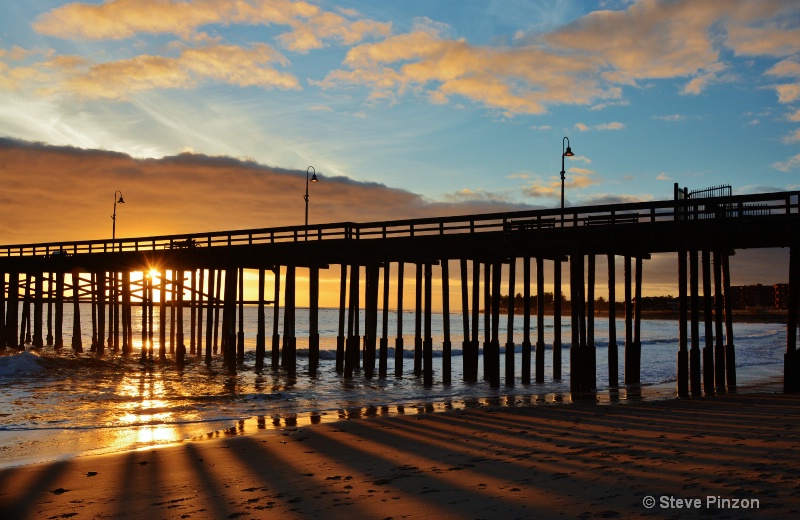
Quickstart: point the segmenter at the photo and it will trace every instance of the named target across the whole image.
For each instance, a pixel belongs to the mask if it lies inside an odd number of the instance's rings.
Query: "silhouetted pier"
[[[681,397],[736,389],[735,350],[731,312],[729,258],[736,249],[790,247],[790,287],[784,385],[786,391],[800,391],[800,356],[796,347],[800,261],[800,191],[733,196],[718,188],[692,194],[676,188],[675,200],[569,208],[531,211],[365,223],[344,223],[135,238],[0,246],[1,307],[0,334],[2,349],[23,346],[65,348],[64,307],[73,305],[70,348],[82,352],[80,303],[92,304],[92,350],[98,356],[118,353],[151,359],[172,357],[180,367],[191,354],[212,363],[217,347],[229,370],[234,373],[244,356],[243,304],[257,304],[256,367],[297,373],[295,320],[298,270],[309,279],[309,376],[315,377],[319,363],[318,313],[321,269],[340,270],[336,370],[349,378],[359,369],[366,378],[390,376],[388,308],[398,310],[393,377],[403,377],[403,349],[414,349],[414,374],[433,384],[431,324],[434,276],[440,279],[444,320],[442,383],[451,384],[453,335],[463,343],[463,379],[477,381],[483,352],[483,376],[494,386],[545,381],[544,305],[531,314],[532,293],[543,303],[545,262],[551,263],[555,296],[552,379],[561,379],[562,356],[561,321],[571,319],[570,380],[574,392],[592,391],[596,386],[596,349],[594,345],[596,258],[606,256],[609,299],[609,385],[640,384],[641,338],[640,330],[643,263],[655,253],[675,253],[675,272],[679,293],[679,342],[677,354],[677,389]],[[500,338],[500,293],[515,294],[521,278],[524,300],[521,381],[515,381],[514,309],[507,309],[507,338]],[[415,271],[415,345],[403,345],[402,315],[405,273],[410,264]],[[624,304],[623,375],[619,377],[615,303],[620,295]],[[132,307],[141,306],[142,351],[133,352]],[[258,299],[244,301],[244,272],[257,272]],[[451,299],[460,297],[464,330],[450,331]],[[564,277],[569,279],[571,315],[562,317],[560,294]],[[622,260],[624,295],[616,294],[616,263]],[[158,338],[153,338],[155,307],[159,308]],[[274,307],[269,336],[266,306]],[[284,311],[283,330],[279,330],[279,307]],[[699,345],[702,314],[705,344]],[[272,281],[273,293],[265,294],[266,281]],[[363,331],[358,311],[364,311]],[[501,360],[501,340],[507,347]],[[524,269],[516,273],[519,258]]]

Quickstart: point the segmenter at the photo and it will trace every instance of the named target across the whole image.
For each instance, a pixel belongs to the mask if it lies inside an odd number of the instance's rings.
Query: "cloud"
[[[610,122],[608,123],[598,124],[591,127],[583,123],[575,123],[574,128],[582,132],[593,130],[599,131],[616,130],[621,130],[625,128],[624,124],[620,122]]]
[[[286,48],[296,51],[306,51],[324,46],[323,40],[333,39],[349,46],[373,35],[386,36],[391,32],[391,24],[361,19],[351,20],[346,17],[357,15],[354,11],[340,10],[340,14],[325,11],[310,2],[287,0],[193,0],[189,1],[169,0],[110,0],[100,4],[72,3],[61,6],[39,16],[33,24],[34,29],[41,34],[76,40],[121,40],[144,34],[173,34],[186,39],[195,39],[200,36],[197,32],[199,28],[211,25],[273,25],[288,26],[291,30],[280,35],[278,39]]]
[[[671,122],[678,122],[686,120],[686,116],[681,114],[671,114],[673,115],[659,116],[654,116],[651,118],[658,120],[666,121]]]
[[[294,75],[276,69],[274,65],[288,65],[288,59],[266,44],[255,44],[248,48],[230,45],[215,44],[196,48],[182,48],[176,57],[165,56],[139,55],[129,59],[97,63],[88,63],[83,58],[74,56],[60,56],[32,67],[12,69],[12,77],[25,73],[25,88],[32,88],[49,93],[65,92],[82,98],[126,100],[139,92],[157,89],[188,89],[207,82],[223,83],[243,87],[277,88],[287,90],[300,89],[299,81]]]
[[[800,122],[800,110],[797,110],[797,111],[787,116],[788,119],[793,122]]]
[[[800,154],[798,154],[783,162],[775,162],[772,166],[779,171],[788,172],[795,169],[800,168]]]
[[[350,49],[343,63],[345,68],[333,71],[322,80],[313,83],[325,89],[346,85],[364,85],[372,89],[371,99],[391,99],[409,93],[426,93],[427,97],[439,104],[447,102],[453,97],[465,98],[511,115],[516,114],[543,114],[548,105],[564,103],[587,104],[593,100],[619,97],[618,89],[605,89],[589,77],[602,64],[591,56],[576,60],[560,54],[550,52],[540,46],[508,47],[474,46],[463,40],[449,40],[442,38],[436,28],[425,27],[414,32],[392,36],[380,42],[359,45]]]
[[[665,173],[661,172],[663,173],[660,173],[656,176],[656,180],[663,181],[671,181],[672,179],[670,176]]]
[[[303,196],[306,172],[279,169],[244,160],[187,153],[159,159],[136,159],[121,153],[64,147],[0,138],[0,182],[5,187],[0,196],[0,219],[5,223],[0,233],[0,244],[82,240],[108,238],[111,233],[110,217],[115,189],[122,191],[127,204],[117,208],[117,236],[130,237],[286,226],[302,226],[304,219]],[[416,194],[375,183],[358,182],[342,177],[329,177],[319,173],[320,183],[314,184],[309,207],[310,223],[357,221],[361,222],[532,209],[527,205],[509,203],[503,197],[484,192],[458,193],[445,202],[431,202]],[[31,200],[48,211],[30,211]]]
[[[800,142],[800,129],[798,129],[783,138],[784,145],[785,144],[791,144],[796,142]]]

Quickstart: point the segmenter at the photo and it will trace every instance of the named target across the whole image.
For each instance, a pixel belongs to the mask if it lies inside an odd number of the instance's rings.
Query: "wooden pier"
[[[679,299],[679,343],[676,355],[677,391],[681,397],[736,389],[735,351],[731,308],[729,258],[737,248],[790,248],[789,295],[784,391],[800,392],[800,355],[797,348],[798,292],[800,288],[800,191],[748,195],[690,194],[676,190],[675,200],[559,209],[366,223],[344,223],[121,239],[0,246],[0,349],[49,348],[89,349],[98,356],[116,354],[163,360],[171,357],[180,368],[188,356],[204,357],[207,364],[220,355],[231,374],[237,372],[244,357],[243,305],[257,305],[256,369],[283,370],[294,377],[298,371],[295,322],[298,274],[308,277],[309,302],[308,375],[315,378],[319,365],[319,305],[321,269],[339,269],[339,314],[335,368],[345,377],[403,377],[403,349],[413,349],[413,374],[429,385],[433,382],[431,323],[434,279],[440,278],[441,300],[435,304],[444,313],[442,383],[451,384],[453,335],[461,339],[464,380],[477,381],[481,372],[492,386],[539,383],[545,381],[544,307],[531,314],[532,293],[543,303],[545,263],[551,263],[554,294],[561,295],[563,277],[569,277],[571,316],[562,316],[561,298],[555,297],[551,379],[561,379],[562,358],[561,320],[571,319],[570,380],[572,392],[590,392],[597,387],[597,350],[594,346],[596,257],[606,257],[609,301],[608,385],[640,385],[641,341],[641,296],[644,263],[655,253],[675,254]],[[415,344],[403,345],[404,279],[410,265],[415,273]],[[624,281],[623,375],[618,374],[616,264],[622,262]],[[509,306],[506,338],[500,338],[500,293],[514,294],[522,279],[524,311],[519,318]],[[80,303],[92,305],[92,345],[82,345]],[[397,308],[395,360],[389,360],[389,307]],[[134,352],[132,307],[141,306],[141,351]],[[258,280],[257,299],[244,301],[244,274],[254,272]],[[452,301],[460,301],[464,330],[451,332],[449,316]],[[71,335],[65,334],[64,307],[73,305]],[[522,346],[521,380],[516,381],[515,345]],[[271,342],[268,338],[266,306],[273,306]],[[515,319],[523,321],[523,338],[513,337]],[[159,308],[158,338],[153,338],[155,307]],[[702,314],[705,345],[699,345]],[[266,282],[272,281],[273,294],[265,294]],[[283,307],[283,329],[278,328]]]

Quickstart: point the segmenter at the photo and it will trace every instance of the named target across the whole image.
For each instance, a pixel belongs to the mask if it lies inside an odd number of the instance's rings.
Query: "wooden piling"
[[[148,287],[150,279],[149,274],[143,271],[143,276],[141,282],[141,344],[140,361],[144,363],[147,359],[148,345]]]
[[[609,341],[607,349],[608,361],[608,366],[609,388],[615,388],[619,386],[618,349],[616,338],[616,257],[614,254],[607,254],[608,270],[608,319]]]
[[[531,326],[530,313],[531,315],[531,294],[530,290],[531,278],[531,257],[527,256],[523,258],[523,336],[521,362],[522,363],[521,372],[521,381],[523,385],[530,385],[531,379],[532,347],[530,330]]]
[[[481,294],[480,287],[480,282],[481,278],[480,273],[481,263],[477,260],[473,260],[472,266],[473,270],[472,301],[472,334],[470,342],[470,368],[469,377],[465,376],[465,380],[469,382],[478,382],[480,337],[479,331],[480,317],[480,298]]]
[[[423,347],[422,332],[423,295],[424,289],[423,281],[424,267],[422,263],[416,263],[416,270],[415,299],[415,324],[414,347],[414,369],[413,374],[418,377],[422,375],[422,351]]]
[[[483,360],[484,380],[489,381],[491,377],[492,370],[491,365],[491,346],[492,324],[491,316],[492,304],[492,263],[487,262],[484,264],[483,283],[484,325],[483,356]]]
[[[308,353],[309,373],[311,377],[316,377],[319,363],[320,336],[319,331],[319,267],[315,266],[309,268],[309,326]]]
[[[296,267],[293,265],[287,265],[286,269],[285,284],[284,307],[284,333],[283,344],[282,365],[288,376],[293,377],[296,373],[297,364],[296,345],[296,332],[295,328],[296,312]]]
[[[397,322],[395,344],[395,377],[402,377],[403,373],[404,356],[403,335],[403,306],[404,272],[404,264],[401,260],[398,264],[397,287]]]
[[[244,363],[244,345],[245,341],[244,324],[244,277],[245,275],[244,268],[239,268],[238,273],[238,323],[237,346],[237,363]]]
[[[184,281],[185,273],[182,269],[175,272],[176,279],[173,282],[175,288],[173,292],[173,307],[176,307],[176,362],[179,367],[183,367],[185,363],[186,349],[184,334],[184,323],[183,319],[184,315]]]
[[[442,300],[443,334],[442,357],[442,383],[445,385],[450,385],[452,381],[452,346],[450,334],[450,310],[449,275],[449,260],[445,258],[441,262]]]
[[[266,350],[266,341],[265,302],[265,283],[266,279],[265,270],[263,267],[258,269],[258,292],[257,315],[256,353],[256,358],[255,369],[257,373],[260,373],[263,367]]]
[[[733,304],[731,294],[731,287],[729,258],[729,254],[723,254],[722,259],[722,270],[724,297],[725,316],[726,328],[726,337],[725,358],[727,390],[732,392],[736,390],[737,385],[736,376],[735,351],[733,329]]]
[[[280,315],[280,287],[281,283],[280,270],[280,264],[273,267],[274,280],[273,287],[274,288],[273,297],[273,328],[272,339],[271,362],[271,367],[274,372],[280,369],[280,335],[279,331]]]
[[[536,259],[537,271],[536,275],[537,305],[537,338],[535,350],[535,381],[540,384],[544,382],[545,374],[545,341],[544,337],[545,327],[544,323],[545,309],[544,270],[544,258],[538,256]],[[559,324],[559,349],[560,347],[560,322]]]
[[[105,353],[105,325],[106,327],[105,316],[106,286],[106,272],[96,272],[97,288],[96,287],[97,295],[96,299],[97,311],[97,342],[95,354],[99,357],[103,357]]]
[[[166,271],[163,269],[159,271],[160,287],[159,318],[159,358],[162,362],[166,360],[166,313],[168,296],[167,295],[167,286]],[[111,327],[111,323],[109,321],[109,327]]]
[[[65,273],[62,271],[57,271],[55,277],[55,329],[54,348],[58,351],[64,347],[63,332],[63,314],[65,287]],[[11,294],[11,285],[9,279],[9,297]],[[8,330],[8,321],[6,321],[6,327]]]
[[[470,317],[469,304],[468,267],[467,258],[460,258],[460,265],[461,289],[462,325],[463,331],[462,354],[462,377],[465,382],[469,381],[471,355]]]
[[[587,280],[586,315],[586,348],[585,371],[584,373],[587,389],[591,391],[597,389],[596,363],[596,350],[594,333],[595,325],[595,292],[596,270],[596,256],[590,253],[588,256]]]
[[[698,255],[696,250],[689,251],[690,273],[690,298],[691,338],[690,361],[690,391],[693,396],[697,396],[702,395],[702,389],[701,384],[702,380],[699,330],[699,298]]]
[[[382,287],[383,291],[382,306],[382,330],[379,348],[379,378],[386,378],[388,373],[388,338],[389,316],[390,281],[391,263],[387,261],[383,265],[383,283]]]
[[[786,341],[786,351],[784,355],[784,393],[795,393],[800,392],[800,352],[797,348],[798,310],[800,299],[800,251],[797,244],[793,244],[790,249],[789,272],[789,283],[788,306]]]
[[[624,381],[626,385],[635,384],[635,378],[633,370],[634,347],[633,326],[633,301],[632,286],[633,282],[632,261],[631,256],[627,255],[624,258],[625,316],[625,334],[624,357]]]
[[[365,266],[365,309],[364,352],[363,361],[364,375],[369,379],[373,378],[376,364],[377,342],[377,324],[380,265],[375,263],[371,263]]]
[[[423,363],[423,384],[427,387],[433,386],[433,367],[432,344],[432,264],[427,261],[424,265],[424,304],[425,308],[424,315]]]
[[[34,301],[33,324],[32,346],[35,348],[41,348],[44,346],[43,329],[43,318],[44,288],[43,273],[38,273],[35,275],[34,288]]]
[[[212,361],[214,321],[214,310],[217,304],[217,301],[214,297],[216,284],[218,283],[218,279],[216,275],[217,271],[214,269],[209,269],[208,276],[208,297],[206,313],[206,330],[205,361],[207,366],[210,366]]]
[[[562,286],[561,257],[554,259],[554,307],[553,311],[554,331],[553,350],[552,354],[553,362],[553,380],[560,380],[562,372],[562,333],[561,329],[562,309]],[[537,371],[537,383],[543,382],[543,377],[540,381]]]
[[[7,347],[5,323],[6,318],[5,314],[6,308],[6,273],[0,270],[0,351],[4,351]],[[50,288],[52,293],[52,282]],[[52,299],[52,294],[49,300],[50,302]]]
[[[348,313],[348,334],[345,347],[344,365],[344,377],[348,379],[352,378],[355,370],[358,368],[360,357],[359,351],[360,343],[360,337],[358,331],[360,299],[360,266],[354,263],[350,268],[349,310]]]
[[[72,279],[73,321],[73,333],[71,345],[74,352],[82,352],[81,324],[80,313],[80,277],[78,271],[74,271],[71,273]]]
[[[703,382],[704,390],[706,395],[713,395],[715,384],[714,353],[714,328],[712,306],[713,308],[713,298],[711,290],[711,252],[705,248],[702,252],[703,305],[703,309],[705,328],[705,345],[702,352],[703,362]]]
[[[491,302],[490,306],[491,312],[491,338],[488,355],[485,351],[484,355],[488,360],[489,381],[491,387],[500,387],[500,355],[499,328],[500,306],[501,279],[502,271],[502,261],[496,260],[491,264]]]
[[[684,248],[678,252],[678,281],[679,327],[679,347],[677,355],[677,391],[678,397],[684,398],[689,397],[689,363],[688,340],[688,332],[687,323],[688,319],[687,298],[687,260],[686,256],[687,252]]]
[[[714,349],[715,373],[715,392],[722,393],[726,391],[726,377],[725,352],[723,328],[724,324],[724,305],[722,277],[722,265],[720,252],[715,250],[713,254],[714,281],[715,291],[714,297],[715,309],[715,345]]]
[[[6,324],[5,333],[6,331],[5,342],[7,347],[14,349],[18,348],[19,314],[19,289],[20,273],[14,272],[9,273],[8,290],[8,296],[6,304]]]
[[[335,369],[337,373],[342,373],[344,369],[345,343],[346,339],[345,322],[347,315],[347,283],[348,279],[347,274],[347,264],[340,264],[340,288],[339,311],[339,316],[337,342],[335,358]]]
[[[122,313],[121,317],[123,324],[123,342],[122,349],[123,355],[129,355],[133,353],[132,336],[132,314],[131,310],[132,306],[131,289],[131,272],[126,269],[122,275]]]
[[[508,289],[507,328],[507,339],[505,347],[505,382],[507,386],[513,386],[515,377],[515,347],[513,331],[514,324],[515,288],[516,259],[512,257],[509,262]]]

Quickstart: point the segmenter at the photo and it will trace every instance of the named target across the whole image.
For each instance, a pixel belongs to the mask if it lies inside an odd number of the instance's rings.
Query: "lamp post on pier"
[[[116,190],[114,194],[114,202],[112,218],[112,252],[115,247],[116,241],[115,242],[116,222],[116,207],[118,203],[125,203],[121,191]],[[119,198],[117,198],[117,194],[119,194]]]
[[[565,226],[564,225],[564,198],[565,176],[565,167],[564,158],[574,156],[574,155],[569,144],[569,139],[565,136],[562,140],[562,167],[560,172],[561,180],[561,227]]]
[[[313,166],[308,166],[307,170],[306,189],[304,197],[305,203],[305,239],[307,242],[308,214],[309,190],[309,182],[315,183],[319,181],[318,180]],[[309,174],[313,169],[313,173],[309,179]]]

